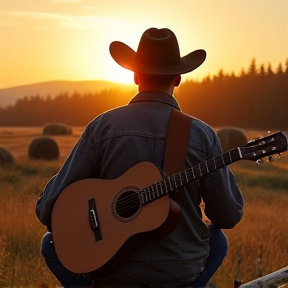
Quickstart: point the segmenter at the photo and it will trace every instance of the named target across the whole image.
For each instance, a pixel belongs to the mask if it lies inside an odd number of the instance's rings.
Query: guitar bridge
[[[98,224],[95,211],[96,210],[92,209],[89,211],[90,224],[93,230],[97,228],[98,226]]]
[[[90,225],[95,237],[95,241],[98,242],[96,241],[102,240],[102,236],[99,223],[97,219],[98,218],[96,206],[95,198],[91,198],[93,199],[88,200],[89,214],[89,219]]]

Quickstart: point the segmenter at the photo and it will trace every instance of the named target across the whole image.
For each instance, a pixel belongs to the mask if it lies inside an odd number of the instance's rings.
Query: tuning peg
[[[277,156],[278,160],[279,159],[283,156],[282,155],[280,152]]]
[[[258,159],[257,161],[256,159],[256,163],[259,165],[261,165],[265,163],[266,162],[262,159]]]
[[[273,162],[274,160],[274,158],[271,154],[269,157],[268,155],[267,162]]]

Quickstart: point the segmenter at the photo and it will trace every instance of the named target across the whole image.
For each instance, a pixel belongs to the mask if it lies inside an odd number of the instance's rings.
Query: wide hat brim
[[[149,74],[166,75],[179,75],[187,73],[192,71],[198,67],[203,63],[206,58],[206,51],[201,49],[192,52],[183,57],[181,57],[179,63],[172,65],[153,65],[145,64],[137,62],[136,57],[137,52],[136,52],[126,44],[119,41],[115,41],[110,44],[109,50],[112,57],[118,64],[124,68],[137,73]]]

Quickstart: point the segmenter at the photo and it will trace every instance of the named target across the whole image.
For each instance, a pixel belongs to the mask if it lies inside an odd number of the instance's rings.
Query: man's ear
[[[137,73],[134,73],[134,83],[137,85],[139,85],[139,78]]]
[[[181,81],[181,75],[178,75],[175,80],[174,82],[174,86],[177,87],[180,85]]]

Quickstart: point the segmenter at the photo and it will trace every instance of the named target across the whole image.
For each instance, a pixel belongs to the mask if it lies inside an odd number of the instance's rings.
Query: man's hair
[[[142,83],[147,85],[164,86],[172,84],[172,83],[178,75],[159,75],[138,73],[139,77],[140,78]]]

